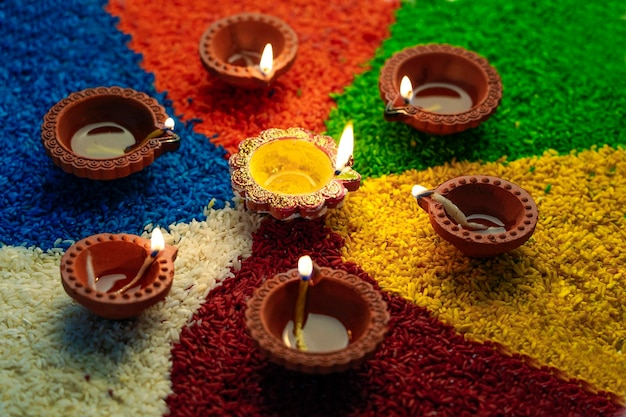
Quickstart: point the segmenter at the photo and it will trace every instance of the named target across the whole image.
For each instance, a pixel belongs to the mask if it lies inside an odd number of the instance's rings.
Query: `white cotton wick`
[[[488,226],[479,223],[473,222],[468,221],[464,213],[451,201],[442,195],[434,191],[431,196],[432,199],[440,203],[443,207],[446,213],[456,221],[460,225],[466,228],[470,228],[480,230],[484,230],[488,229]]]
[[[467,216],[467,220],[480,219],[488,221],[494,224],[496,226],[491,226],[484,230],[476,231],[476,233],[506,233],[505,224],[501,220],[496,217],[484,214],[477,214],[479,213]]]
[[[88,249],[87,252],[86,268],[88,283],[88,288],[92,289],[96,289],[95,280],[95,276],[92,258],[91,252]]]
[[[482,218],[491,221],[500,227],[494,227],[470,221],[469,218],[462,212],[460,208],[447,198],[435,191],[420,185],[414,185],[411,192],[414,198],[418,200],[425,197],[430,197],[435,201],[442,205],[447,215],[451,217],[458,225],[466,228],[489,233],[497,233],[505,231],[503,223],[498,219],[483,215],[472,215],[468,217],[477,218]]]

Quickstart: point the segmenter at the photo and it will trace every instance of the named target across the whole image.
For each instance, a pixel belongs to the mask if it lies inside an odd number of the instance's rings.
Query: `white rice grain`
[[[224,280],[233,276],[231,268],[240,269],[240,260],[251,255],[252,234],[259,226],[262,217],[245,211],[241,206],[219,210],[205,209],[206,220],[171,225],[164,235],[165,241],[178,247],[173,286],[167,298],[144,312],[138,319],[125,321],[108,321],[95,316],[72,300],[62,289],[59,268],[62,250],[57,248],[45,252],[38,248],[0,246],[0,383],[0,413],[4,416],[126,416],[135,415],[160,417],[167,411],[165,399],[171,392],[169,377],[171,347],[212,289]],[[150,226],[143,235],[148,238]]]

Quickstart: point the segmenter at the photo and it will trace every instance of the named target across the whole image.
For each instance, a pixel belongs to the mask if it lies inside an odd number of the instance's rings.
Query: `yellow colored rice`
[[[346,261],[355,262],[376,279],[384,290],[396,293],[429,310],[442,321],[452,325],[469,339],[480,341],[491,340],[534,358],[540,363],[556,367],[572,376],[584,379],[603,389],[626,395],[626,361],[621,351],[626,348],[626,285],[624,276],[626,257],[624,246],[626,239],[626,151],[603,147],[562,156],[550,151],[541,156],[506,162],[482,163],[457,162],[419,172],[414,171],[367,180],[357,192],[351,194],[344,207],[329,214],[327,223],[346,239],[343,255]],[[521,186],[533,196],[539,208],[539,219],[534,235],[519,249],[488,259],[470,259],[433,232],[427,214],[419,208],[410,191],[414,183],[433,188],[452,177],[469,174],[495,175]]]

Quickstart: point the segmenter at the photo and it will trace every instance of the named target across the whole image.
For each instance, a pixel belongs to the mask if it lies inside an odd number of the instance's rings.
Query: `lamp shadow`
[[[59,348],[58,355],[64,367],[72,368],[76,371],[84,374],[85,378],[100,377],[105,378],[117,372],[129,356],[130,352],[137,349],[137,344],[142,342],[150,324],[141,318],[115,321],[101,318],[95,315],[76,303],[66,304],[60,315],[64,318],[59,321],[51,337]]]
[[[361,378],[358,374],[358,370],[352,370],[337,374],[323,375],[316,375],[304,374],[284,369],[274,364],[269,364],[267,369],[272,372],[265,372],[261,377],[260,386],[263,393],[263,401],[269,409],[272,415],[287,416],[300,416],[304,417],[315,416],[343,416],[359,408],[359,404],[366,404],[366,394],[363,389]]]

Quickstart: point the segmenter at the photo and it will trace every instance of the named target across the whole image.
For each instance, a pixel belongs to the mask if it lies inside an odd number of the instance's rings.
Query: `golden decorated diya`
[[[340,153],[334,139],[330,137],[313,133],[301,128],[271,129],[261,132],[258,136],[245,139],[239,146],[239,152],[232,155],[229,160],[232,187],[236,194],[244,198],[246,207],[254,212],[267,213],[280,220],[287,220],[299,217],[313,219],[324,215],[328,208],[340,207],[348,192],[358,190],[362,176],[351,168],[353,163],[351,146],[345,147],[345,151]],[[343,136],[339,148],[342,149],[341,143],[351,142],[352,137],[344,140]]]

